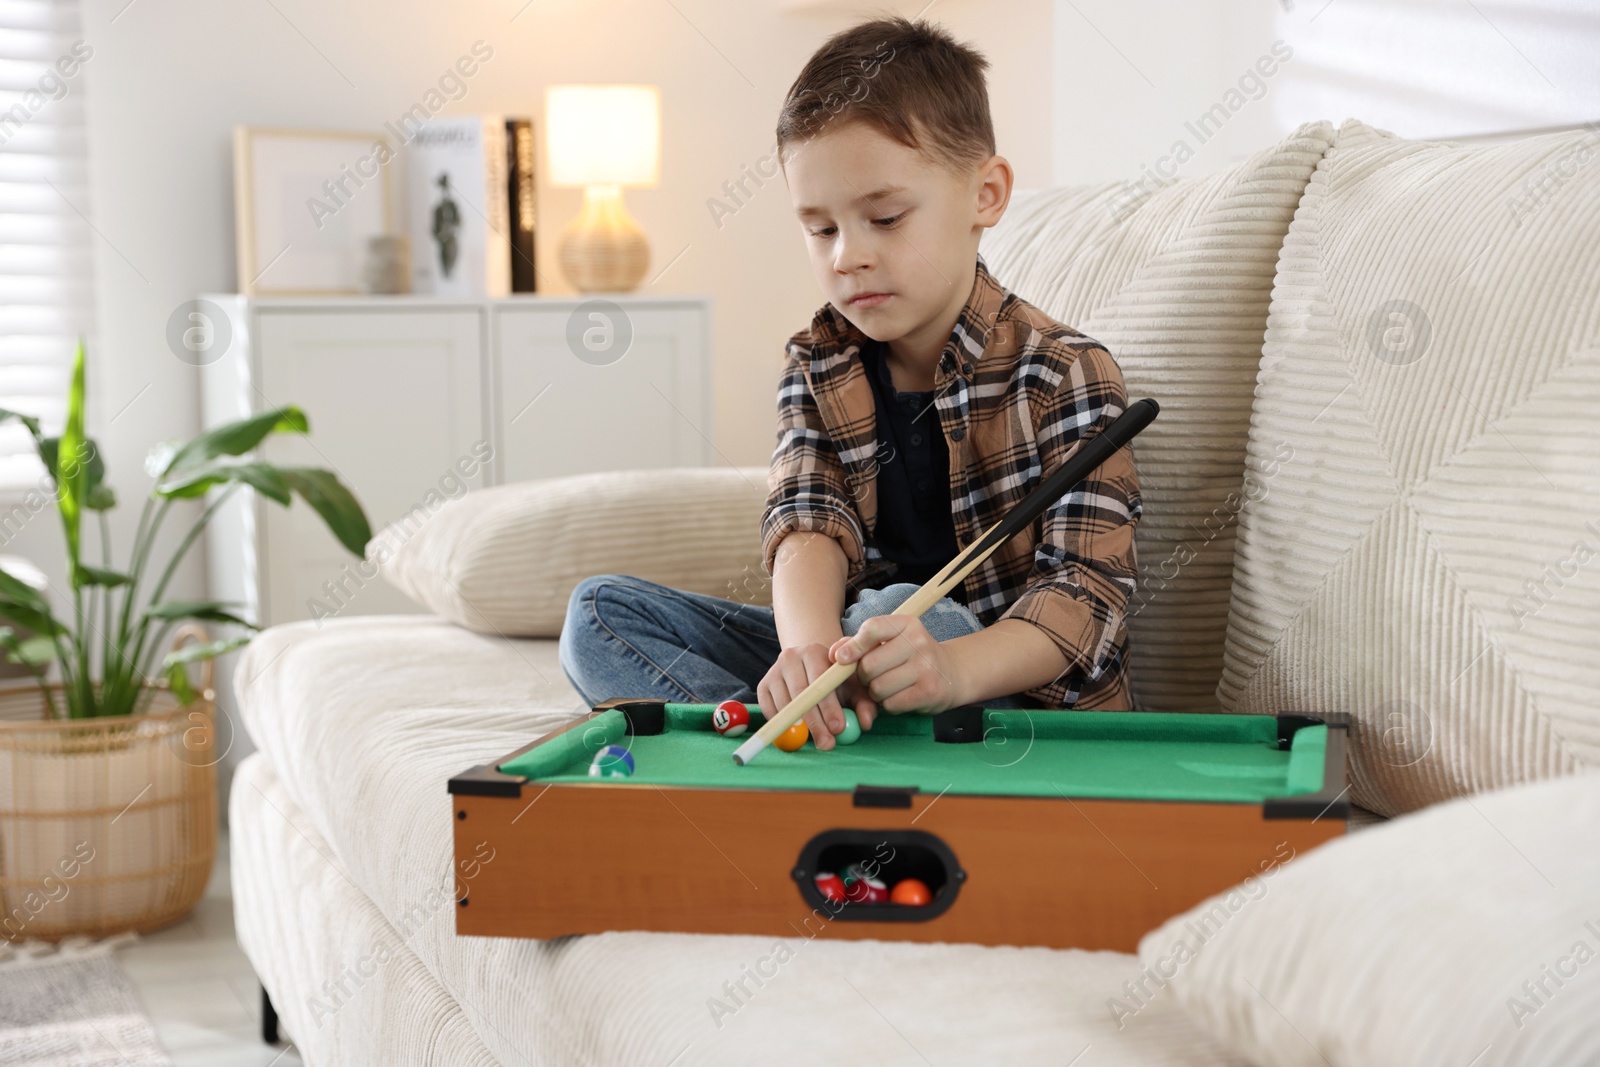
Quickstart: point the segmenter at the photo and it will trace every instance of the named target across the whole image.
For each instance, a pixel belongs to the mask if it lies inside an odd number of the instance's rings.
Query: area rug
[[[96,942],[72,938],[57,945],[29,943],[13,946],[0,942],[0,1067],[112,1067],[172,1067],[172,1061],[164,1052],[129,980],[114,955],[114,949],[132,940],[128,935]]]

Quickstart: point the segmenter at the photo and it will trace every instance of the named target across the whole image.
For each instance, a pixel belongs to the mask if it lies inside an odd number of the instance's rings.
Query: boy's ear
[[[979,225],[992,226],[998,223],[1008,205],[1014,181],[1014,173],[1009,163],[1003,156],[995,155],[980,165],[977,203]]]

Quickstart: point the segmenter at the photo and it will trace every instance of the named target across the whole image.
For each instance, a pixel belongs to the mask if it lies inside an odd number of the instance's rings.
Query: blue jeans
[[[772,609],[686,591],[627,575],[609,574],[586,578],[573,590],[559,641],[559,662],[568,680],[590,705],[612,698],[662,698],[679,703],[715,703],[728,699],[757,704],[756,688],[781,653]],[[841,619],[842,633],[853,636],[867,618],[890,613],[920,587],[910,583],[896,583],[879,590],[863,590]],[[942,641],[980,631],[984,626],[964,605],[946,596],[920,617],[933,638]],[[981,702],[987,708],[1026,708],[1033,704],[1022,693]]]

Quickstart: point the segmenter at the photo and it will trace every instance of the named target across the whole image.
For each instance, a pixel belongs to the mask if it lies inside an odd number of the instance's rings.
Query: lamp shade
[[[552,185],[581,186],[601,184],[654,187],[659,183],[660,145],[660,90],[655,85],[566,85],[549,87],[546,98],[547,157]]]

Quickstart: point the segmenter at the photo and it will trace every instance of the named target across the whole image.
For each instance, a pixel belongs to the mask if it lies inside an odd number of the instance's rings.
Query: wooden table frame
[[[1345,832],[1347,716],[1277,715],[1280,746],[1306,725],[1329,725],[1322,790],[1253,804],[942,794],[867,786],[851,791],[693,788],[627,781],[547,784],[501,773],[495,768],[614,707],[625,712],[630,733],[660,732],[660,701],[613,700],[501,760],[469,769],[451,780],[458,882],[457,933],[467,935],[543,938],[617,930],[967,942],[1132,951],[1142,935],[1168,918],[1253,876],[1261,879],[1295,856]],[[949,889],[928,909],[828,902],[814,887],[815,861],[829,833],[876,850],[942,849]]]

